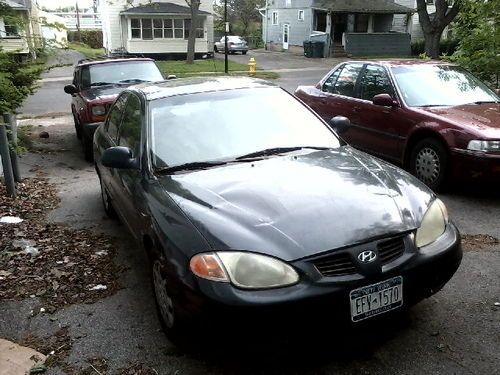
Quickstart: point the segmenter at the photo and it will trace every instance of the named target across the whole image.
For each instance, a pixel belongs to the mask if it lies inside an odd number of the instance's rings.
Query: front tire
[[[77,139],[81,140],[82,138],[82,127],[74,113],[73,112],[73,116],[75,128]]]
[[[116,212],[113,207],[111,199],[103,183],[101,178],[99,177],[100,186],[101,190],[101,198],[104,210],[106,214],[109,218],[113,219],[117,218]]]
[[[172,287],[165,274],[165,265],[163,260],[157,256],[151,260],[152,274],[152,281],[155,300],[160,321],[164,331],[172,339],[178,339],[181,332],[186,332],[186,321],[175,296],[172,292]]]
[[[246,55],[247,53],[247,51],[242,51],[242,55]]]
[[[82,142],[84,157],[86,161],[93,162],[93,141],[88,135],[84,134],[82,136]]]
[[[427,138],[418,142],[412,150],[410,156],[410,172],[436,192],[441,191],[444,187],[448,177],[449,161],[448,153],[445,146],[439,140],[432,138]]]

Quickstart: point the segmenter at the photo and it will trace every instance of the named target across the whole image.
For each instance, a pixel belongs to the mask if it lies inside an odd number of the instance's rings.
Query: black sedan
[[[448,217],[444,204],[421,182],[406,172],[348,146],[312,111],[284,90],[264,81],[245,78],[194,78],[131,87],[119,96],[94,137],[94,153],[105,210],[110,214],[115,211],[149,255],[157,304],[167,331],[176,332],[194,319],[249,316],[245,323],[260,318],[276,322],[291,318],[297,323],[327,318],[330,326],[345,321],[354,324],[394,310],[400,311],[441,289],[458,268],[462,257],[459,233]],[[349,126],[346,118],[334,118],[331,126]]]

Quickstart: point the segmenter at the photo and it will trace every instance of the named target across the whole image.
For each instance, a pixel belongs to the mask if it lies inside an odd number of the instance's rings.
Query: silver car
[[[228,36],[227,44],[228,46],[228,51],[231,55],[237,52],[241,52],[244,56],[247,52],[248,48],[247,42],[239,36]],[[222,37],[219,42],[215,42],[214,49],[215,52],[224,52],[225,48],[225,44],[224,37]]]

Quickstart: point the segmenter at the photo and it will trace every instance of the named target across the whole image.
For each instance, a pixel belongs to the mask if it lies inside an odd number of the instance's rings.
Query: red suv
[[[130,85],[145,82],[163,81],[163,77],[153,59],[145,58],[107,58],[102,60],[80,60],[75,68],[72,84],[64,87],[65,92],[72,95],[72,102],[71,106],[77,137],[82,140],[85,159],[92,162],[93,155],[92,148],[94,131],[104,119],[109,108],[119,93]]]
[[[340,64],[332,70],[315,86],[299,86],[295,94],[327,121],[338,115],[347,116],[352,124],[342,133],[342,137],[353,146],[403,166],[433,189],[441,189],[450,176],[475,177],[492,177],[496,180],[500,179],[500,107],[498,95],[470,73],[455,65],[446,63],[404,60],[400,61],[354,61]]]

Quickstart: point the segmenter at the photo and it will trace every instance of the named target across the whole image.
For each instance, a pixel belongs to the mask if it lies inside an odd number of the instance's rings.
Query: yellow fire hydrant
[[[249,60],[248,64],[249,68],[249,75],[255,75],[256,71],[256,67],[257,65],[256,61],[253,57]]]

